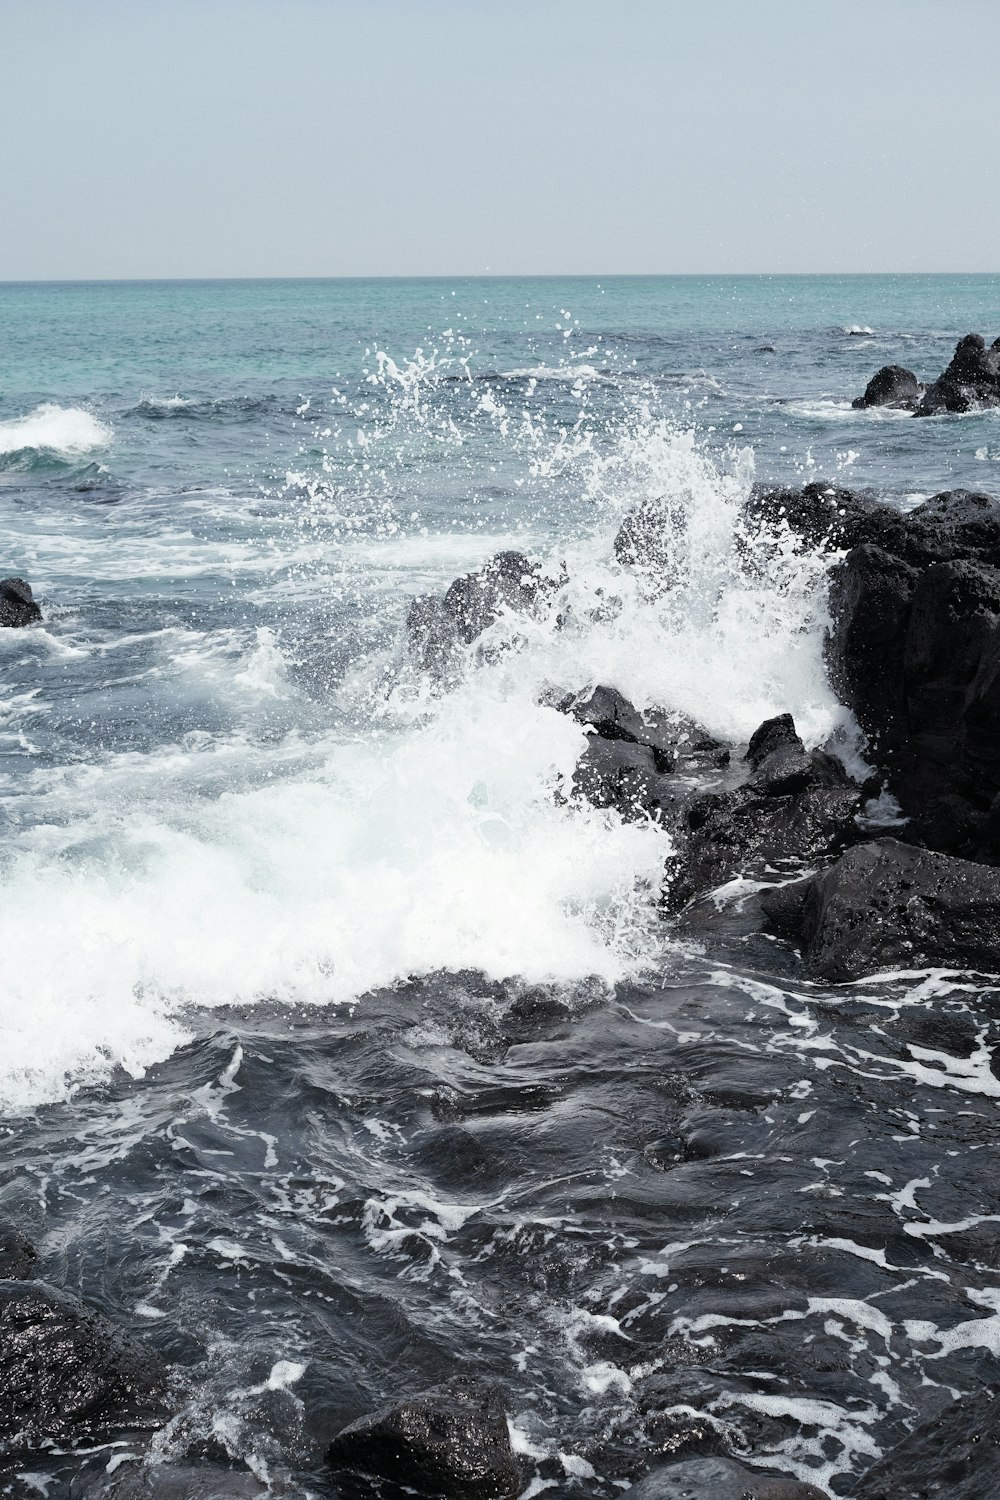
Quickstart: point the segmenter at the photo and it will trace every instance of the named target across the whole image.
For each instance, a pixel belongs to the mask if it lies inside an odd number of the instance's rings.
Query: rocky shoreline
[[[795,950],[802,974],[840,984],[880,973],[939,967],[979,974],[1000,969],[1000,509],[989,496],[962,490],[944,492],[906,515],[867,495],[815,483],[797,491],[758,486],[744,507],[744,524],[831,553],[831,622],[826,655],[831,682],[863,733],[868,775],[851,774],[834,745],[807,749],[787,712],[764,721],[746,744],[724,744],[697,724],[667,711],[640,711],[610,682],[552,692],[551,704],[580,723],[589,740],[565,794],[633,821],[652,820],[666,827],[674,847],[663,876],[664,919],[686,925],[718,888],[734,881],[753,893],[746,909],[759,930]],[[0,1226],[0,1462],[8,1470],[56,1446],[80,1447],[127,1433],[138,1438],[166,1423],[174,1406],[169,1369],[108,1317],[35,1278],[36,1253],[15,1228]],[[340,1496],[419,1494],[465,1500],[514,1500],[524,1483],[499,1387],[458,1377],[332,1433],[328,1457]],[[998,1397],[961,1398],[911,1434],[858,1481],[854,1500],[910,1500],[935,1493],[964,1500],[1000,1493],[1000,1457],[991,1427]],[[406,623],[411,654],[418,669],[446,682],[496,622],[554,608],[560,586],[524,555],[507,551],[453,584],[442,599],[417,600]],[[798,1479],[749,1468],[701,1434],[694,1419],[664,1462],[632,1486],[637,1500],[820,1500],[823,1492]],[[264,1491],[257,1479],[194,1453],[190,1470],[124,1468],[84,1494],[106,1497],[255,1495]],[[621,565],[672,580],[645,512],[627,516],[614,546]],[[18,578],[0,582],[0,625],[27,626],[41,618],[29,586]],[[965,365],[938,381],[946,402]]]

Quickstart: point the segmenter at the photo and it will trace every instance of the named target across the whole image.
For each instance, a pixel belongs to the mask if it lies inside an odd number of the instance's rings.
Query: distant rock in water
[[[158,1359],[111,1322],[72,1297],[39,1281],[0,1281],[0,1461],[34,1453],[56,1446],[75,1446],[100,1440],[113,1433],[157,1426],[165,1419],[165,1372]]]
[[[928,387],[915,413],[918,417],[933,415],[942,412],[965,412],[975,409],[1000,405],[1000,338],[987,348],[985,341],[979,334],[969,334],[959,341],[952,360],[938,379]]]
[[[992,868],[904,844],[893,838],[855,846],[828,868],[802,881],[766,892],[760,902],[771,930],[799,942],[806,968],[815,977],[836,982],[855,980],[882,971],[938,966],[995,973],[1000,967],[1000,872]]]
[[[328,1459],[333,1466],[391,1483],[411,1493],[448,1500],[514,1500],[521,1488],[520,1473],[511,1445],[506,1413],[498,1387],[459,1376],[448,1383],[356,1421],[341,1431],[328,1448]]]
[[[41,609],[34,600],[31,587],[25,580],[15,577],[8,577],[0,581],[0,627],[22,627],[42,619]]]
[[[924,387],[913,373],[904,367],[897,365],[889,365],[881,368],[870,381],[863,395],[853,401],[852,406],[857,409],[885,406],[889,407],[915,409],[923,395]]]
[[[946,412],[961,413],[1000,405],[1000,337],[988,348],[982,335],[970,333],[959,341],[949,364],[936,380],[925,387],[911,371],[899,365],[884,366],[871,379],[863,395],[855,399],[852,404],[857,409],[886,406],[912,410],[914,416],[923,417]]]
[[[426,595],[413,601],[407,617],[407,632],[411,655],[422,669],[435,676],[446,670],[460,647],[470,645],[499,618],[504,609],[525,614],[554,590],[555,582],[542,576],[538,565],[519,552],[506,551],[497,554],[479,569],[453,581],[442,600]]]
[[[731,1459],[711,1456],[692,1459],[658,1468],[642,1479],[627,1492],[631,1500],[826,1500],[825,1493],[813,1485],[790,1477],[749,1469]]]

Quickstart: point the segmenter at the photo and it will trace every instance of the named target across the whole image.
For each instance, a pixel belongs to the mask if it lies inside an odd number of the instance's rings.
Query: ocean
[[[39,1247],[43,1274],[126,1323],[179,1370],[178,1416],[155,1443],[166,1461],[208,1442],[291,1495],[336,1494],[323,1446],[345,1421],[462,1369],[502,1384],[531,1493],[617,1495],[691,1411],[734,1449],[841,1493],[937,1394],[996,1379],[1000,1342],[996,1098],[990,1049],[997,992],[935,972],[830,989],[798,979],[787,953],[734,925],[725,941],[664,920],[658,901],[669,838],[658,824],[626,824],[567,795],[585,735],[552,696],[610,682],[639,706],[679,709],[722,738],[744,742],[765,717],[789,710],[807,744],[864,752],[823,668],[827,562],[792,551],[749,567],[733,536],[737,511],[754,480],[832,480],[909,508],[946,487],[1000,493],[1000,414],[925,419],[849,405],[879,366],[897,362],[932,380],[964,332],[1000,333],[1000,276],[846,276],[0,284],[0,573],[28,579],[44,612],[41,626],[0,632],[0,945],[0,1207]],[[474,651],[447,689],[423,676],[406,652],[406,611],[504,548],[535,558],[562,589],[559,612],[513,626],[507,650]],[[611,542],[628,508],[663,496],[686,520],[676,588],[652,597],[616,562]],[[55,1500],[110,1458],[55,1455],[29,1482]],[[942,1015],[970,1039],[961,1059],[934,1041]]]

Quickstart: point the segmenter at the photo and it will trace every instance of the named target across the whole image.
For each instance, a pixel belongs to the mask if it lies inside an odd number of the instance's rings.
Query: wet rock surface
[[[761,907],[776,930],[799,941],[809,973],[838,983],[889,969],[915,969],[936,966],[992,973],[1000,967],[1000,871],[886,839],[850,850],[831,866],[797,885],[764,894]]]
[[[110,1321],[66,1293],[38,1281],[4,1281],[0,1283],[0,1461],[9,1462],[52,1446],[76,1446],[127,1430],[154,1427],[165,1419],[166,1374],[159,1360]]]
[[[752,737],[745,758],[750,767],[749,779],[730,789],[700,793],[687,805],[679,831],[677,856],[668,871],[668,906],[675,910],[693,896],[738,876],[758,876],[793,869],[832,857],[860,836],[856,820],[863,808],[864,794],[836,758],[820,750],[806,752],[790,715],[781,715],[762,724]]]
[[[444,1500],[514,1500],[521,1488],[520,1473],[512,1451],[501,1391],[495,1386],[458,1377],[447,1384],[358,1420],[338,1434],[327,1450],[331,1466],[392,1484],[396,1493],[411,1492]]]

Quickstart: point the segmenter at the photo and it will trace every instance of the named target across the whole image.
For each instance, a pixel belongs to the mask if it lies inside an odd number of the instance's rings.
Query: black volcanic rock
[[[913,373],[904,367],[897,365],[888,365],[881,368],[869,382],[863,395],[855,399],[851,405],[856,409],[886,406],[898,408],[915,409],[925,389]]]
[[[459,1376],[452,1381],[356,1421],[340,1432],[328,1448],[328,1459],[333,1466],[383,1480],[420,1495],[448,1500],[514,1500],[520,1489],[520,1474],[511,1446],[504,1405],[498,1387]]]
[[[40,620],[42,616],[40,608],[34,599],[31,587],[25,580],[15,577],[8,577],[0,581],[0,627],[22,627]]]
[[[854,1492],[856,1500],[950,1500],[991,1500],[1000,1495],[1000,1397],[989,1391],[958,1398],[939,1413],[920,1424],[862,1476]]]
[[[108,1320],[69,1295],[38,1281],[0,1281],[0,1462],[34,1453],[54,1445],[73,1446],[98,1440],[112,1433],[158,1426],[165,1418],[165,1372],[157,1358]]]
[[[816,977],[837,982],[853,980],[881,971],[936,966],[990,972],[1000,971],[1000,870],[911,846],[891,838],[850,848],[836,863],[801,882],[765,893],[760,902],[770,929],[800,942],[805,968]]]
[[[856,819],[863,807],[863,790],[849,777],[839,761],[822,751],[806,752],[790,715],[785,714],[764,722],[752,736],[746,757],[752,773],[745,783],[723,791],[709,791],[695,797],[687,807],[673,867],[668,873],[667,905],[675,910],[691,897],[739,875],[755,875],[831,858],[860,836]]]
[[[1000,792],[1000,507],[989,496],[964,490],[943,492],[906,515],[870,496],[813,484],[801,490],[755,489],[744,507],[749,526],[788,527],[808,546],[848,549],[831,571],[830,594],[832,625],[827,644],[827,663],[833,688],[856,717],[868,739],[868,753],[911,821],[906,837],[940,849],[1000,863],[1000,818],[988,823],[990,804]]]

